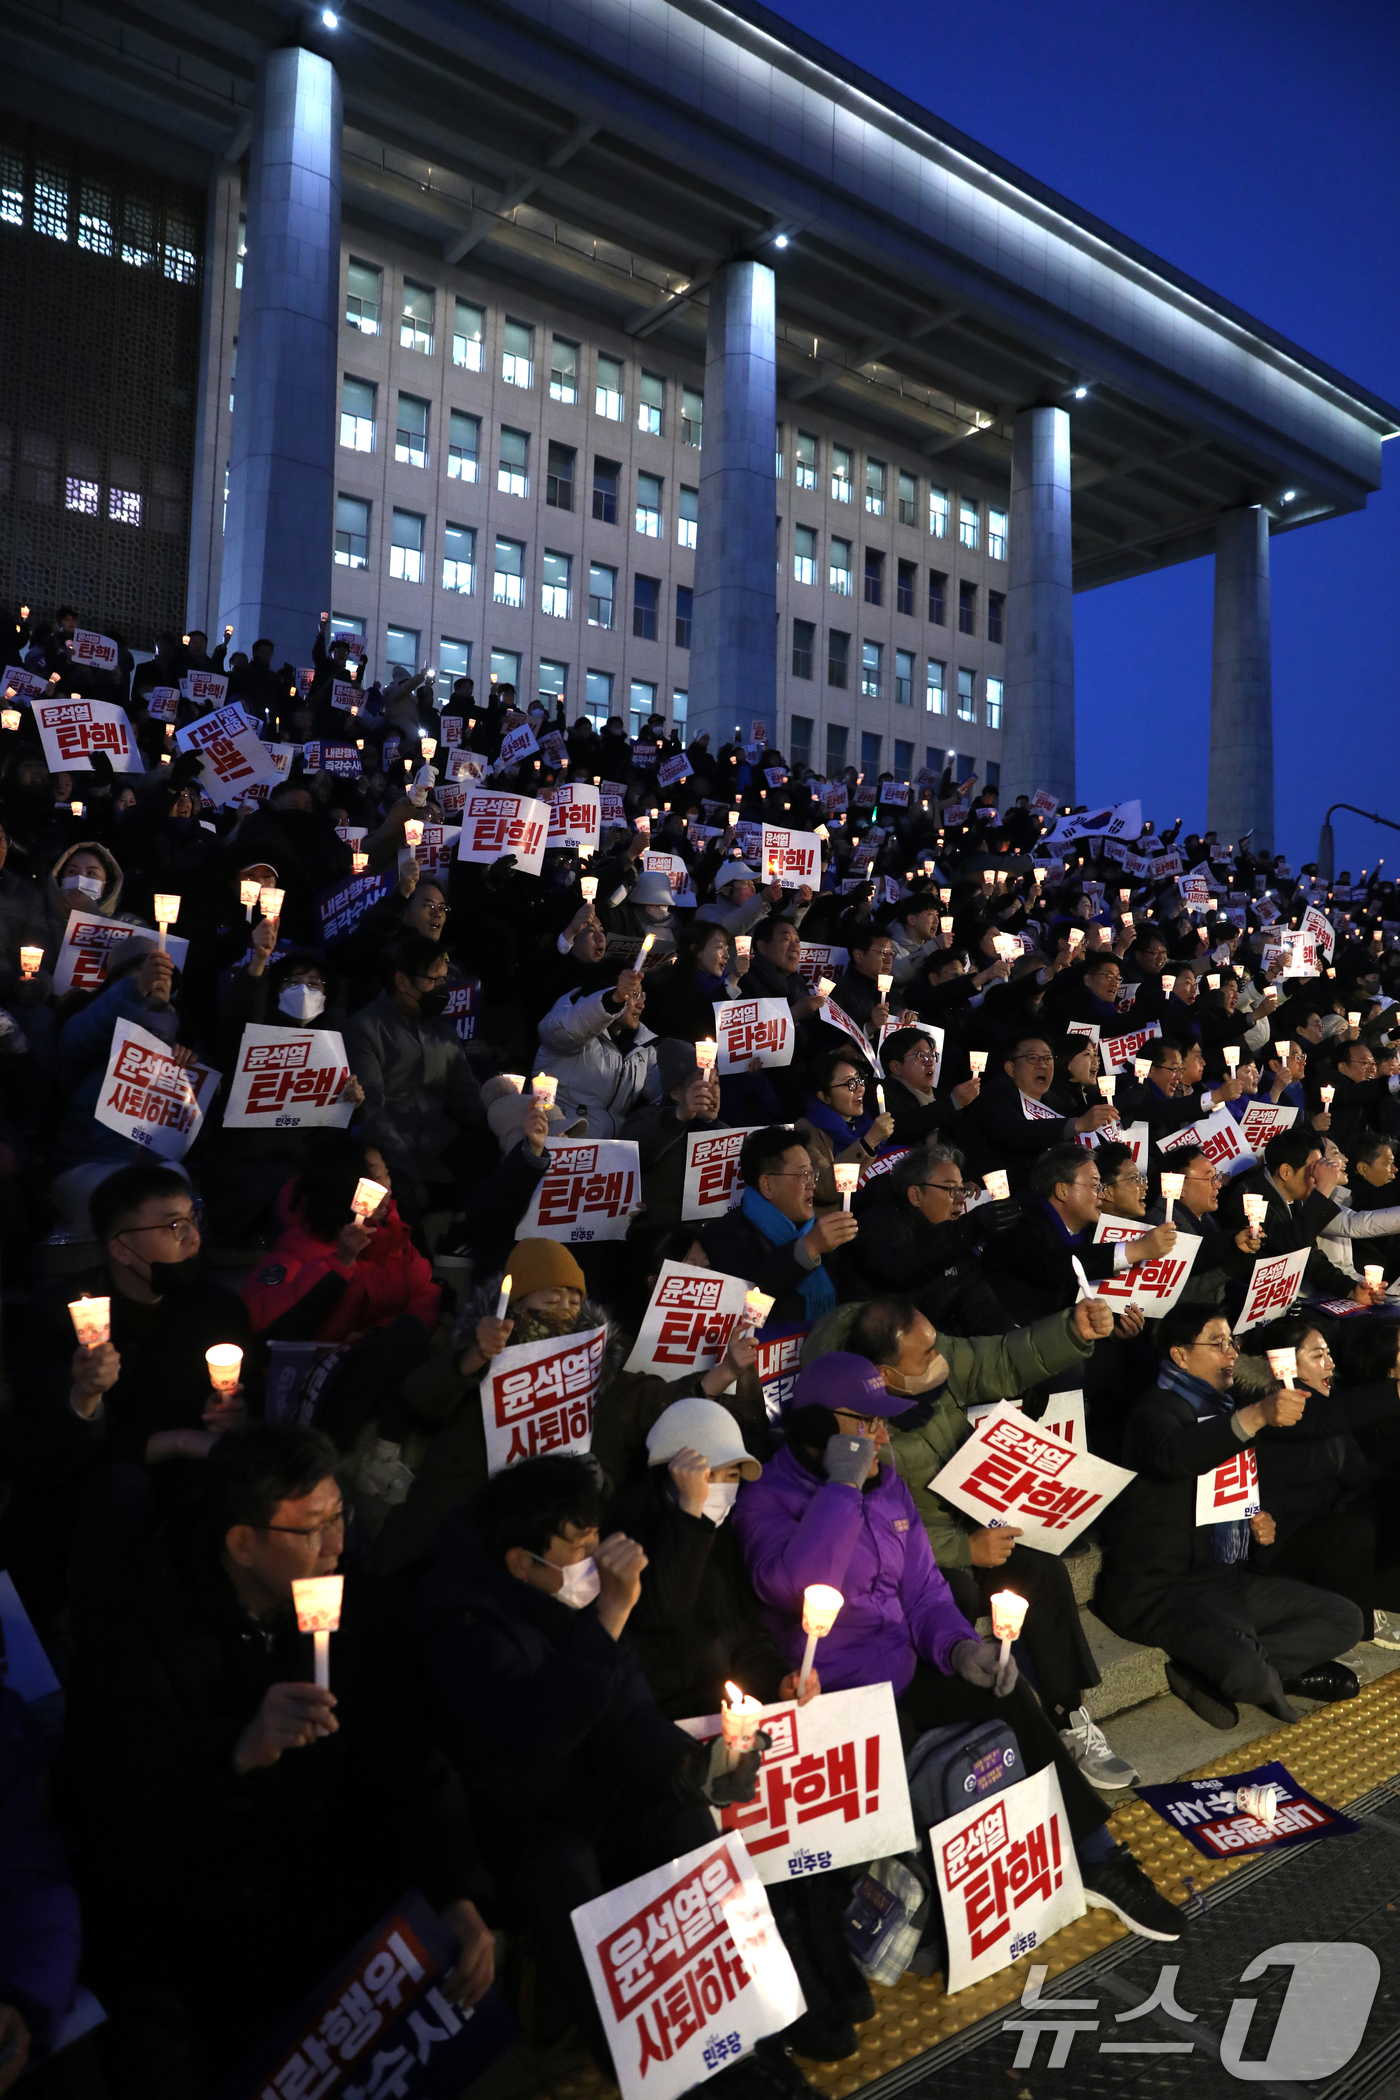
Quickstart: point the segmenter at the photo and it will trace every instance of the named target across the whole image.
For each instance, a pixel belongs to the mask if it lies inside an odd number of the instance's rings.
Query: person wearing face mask
[[[302,779],[286,780],[272,789],[265,804],[239,825],[238,848],[242,861],[266,861],[278,870],[277,882],[285,894],[280,927],[285,938],[308,947],[320,946],[322,930],[317,900],[320,891],[351,874],[352,856],[350,845],[339,837],[327,812],[318,813],[307,785]]]
[[[136,913],[118,913],[124,884],[123,871],[106,847],[90,842],[72,846],[58,856],[44,884],[45,953],[44,968],[53,971],[71,915],[75,912],[120,920],[128,925],[141,923]]]

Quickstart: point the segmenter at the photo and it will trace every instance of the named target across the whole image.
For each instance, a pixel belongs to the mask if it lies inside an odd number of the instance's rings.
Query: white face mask
[[[557,1594],[559,1601],[574,1610],[581,1610],[597,1598],[602,1583],[595,1561],[591,1557],[582,1561],[555,1568],[562,1579],[561,1588]],[[543,1556],[531,1554],[542,1565],[556,1567]]]
[[[722,1525],[733,1508],[739,1491],[739,1482],[712,1484],[707,1490],[704,1500],[703,1512],[717,1527]]]
[[[101,897],[105,886],[102,878],[86,875],[65,875],[61,880],[60,886],[62,891],[69,893],[80,893],[91,901],[98,901]]]
[[[278,996],[278,1006],[280,1011],[298,1022],[305,1023],[321,1015],[326,1005],[326,991],[301,982],[295,982],[284,985]]]

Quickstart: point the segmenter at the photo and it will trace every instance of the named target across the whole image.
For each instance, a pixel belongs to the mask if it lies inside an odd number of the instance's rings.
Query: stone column
[[[217,637],[223,546],[224,479],[229,459],[230,431],[229,395],[232,390],[231,349],[238,332],[237,246],[242,196],[241,174],[237,163],[215,162],[209,180],[203,267],[200,358],[186,614],[186,626],[207,632],[212,646]]]
[[[1274,783],[1271,682],[1271,635],[1268,515],[1259,507],[1225,512],[1218,521],[1216,535],[1211,718],[1207,826],[1217,831],[1225,844],[1253,830],[1252,847],[1274,850]]]
[[[1009,574],[1006,613],[1005,682],[1000,784],[1002,806],[1008,808],[1018,794],[1047,789],[1060,803],[1075,801],[1075,733],[1070,460],[1070,419],[1065,409],[1039,405],[1018,413],[1014,428],[1009,527]]]
[[[332,572],[335,412],[339,322],[342,110],[340,85],[331,63],[300,47],[268,51],[260,65],[249,165],[247,227],[222,574],[220,624],[233,624],[233,647],[247,649],[263,634],[274,640],[275,661],[305,662],[322,610],[329,610]]]
[[[776,414],[775,287],[773,270],[757,261],[737,261],[717,272],[710,289],[696,552],[687,739],[708,731],[713,753],[741,721],[746,738],[752,718],[765,719],[771,736],[776,734],[775,418]]]

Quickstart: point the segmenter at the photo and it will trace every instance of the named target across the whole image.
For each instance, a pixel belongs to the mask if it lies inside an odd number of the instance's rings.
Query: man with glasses
[[[976,1075],[940,1094],[936,1090],[940,1058],[940,1041],[925,1029],[913,1026],[894,1030],[881,1044],[877,1054],[885,1075],[886,1106],[893,1117],[893,1142],[898,1145],[917,1145],[940,1133],[952,1140],[962,1111],[978,1098],[982,1080]]]
[[[808,1324],[835,1305],[838,1293],[822,1259],[855,1238],[859,1228],[855,1216],[841,1208],[814,1215],[816,1175],[810,1154],[793,1127],[779,1125],[751,1131],[740,1153],[740,1172],[746,1189],[740,1204],[705,1229],[703,1240],[714,1268],[746,1279],[776,1301],[768,1318],[773,1325]]]
[[[965,1184],[961,1155],[951,1146],[933,1144],[913,1148],[859,1197],[860,1237],[842,1259],[844,1276],[861,1297],[878,1297],[892,1291],[910,1297],[936,1326],[967,1335],[997,1335],[1011,1324],[981,1271],[976,1251],[992,1232],[1004,1228],[1020,1214],[1017,1203],[982,1205],[964,1215],[967,1198],[986,1192]]]
[[[1306,1394],[1286,1388],[1239,1407],[1232,1392],[1238,1348],[1226,1318],[1208,1306],[1177,1305],[1160,1323],[1162,1359],[1156,1386],[1140,1395],[1128,1419],[1122,1460],[1137,1476],[1108,1510],[1106,1554],[1094,1603],[1099,1616],[1122,1637],[1167,1650],[1169,1687],[1213,1728],[1235,1728],[1243,1701],[1287,1722],[1299,1717],[1289,1697],[1346,1697],[1355,1691],[1355,1677],[1318,1672],[1362,1637],[1362,1614],[1351,1601],[1295,1579],[1257,1574],[1250,1568],[1250,1541],[1271,1542],[1274,1528],[1269,1514],[1198,1524],[1198,1481],[1221,1466],[1238,1464],[1261,1428],[1294,1424],[1304,1417]]]
[[[969,1129],[958,1133],[975,1176],[1000,1167],[1007,1172],[1013,1194],[1031,1182],[1036,1162],[1043,1155],[1117,1119],[1114,1110],[1104,1101],[1075,1117],[1045,1098],[1054,1080],[1054,1055],[1048,1042],[1041,1036],[1027,1035],[1014,1040],[1000,1072],[990,1076],[967,1115]]]
[[[1182,1294],[1187,1303],[1220,1306],[1228,1283],[1248,1277],[1263,1245],[1262,1235],[1251,1231],[1247,1221],[1231,1236],[1222,1226],[1216,1214],[1226,1178],[1218,1173],[1201,1147],[1194,1145],[1174,1148],[1162,1156],[1172,1169],[1183,1174],[1182,1194],[1174,1203],[1173,1218],[1179,1233],[1202,1241]],[[1146,1213],[1152,1225],[1165,1222],[1165,1203],[1160,1197]]]
[[[890,935],[885,928],[868,924],[865,928],[852,934],[849,941],[849,963],[838,979],[831,997],[833,1003],[859,1028],[866,1030],[873,1043],[892,1016],[888,998],[881,993],[877,979],[883,975],[893,978],[896,954]]]
[[[1079,1145],[1063,1144],[1045,1153],[1036,1163],[1030,1192],[1023,1199],[1021,1221],[989,1239],[984,1250],[989,1279],[999,1299],[1016,1324],[1027,1324],[1076,1303],[1082,1281],[1091,1283],[1121,1272],[1136,1262],[1151,1260],[1169,1251],[1176,1239],[1175,1226],[1161,1225],[1123,1242],[1094,1244],[1093,1233],[1103,1206],[1098,1152],[1087,1152]]]
[[[477,1907],[489,1893],[455,1775],[433,1732],[428,1696],[397,1613],[376,1581],[346,1561],[338,1630],[330,1638],[330,1689],[314,1684],[312,1637],[298,1630],[292,1584],[341,1570],[345,1516],[332,1444],[302,1426],[264,1424],[227,1437],[206,1471],[206,1495],[163,1540],[161,1553],[102,1600],[79,1630],[69,1701],[70,1800],[80,1828],[86,1952],[109,2019],[122,2092],[210,2092],[411,1885],[422,1889],[456,1934],[460,1957],[438,1990],[460,2012],[488,1990],[494,1974],[493,1938]]]
[[[1337,1057],[1334,1080],[1335,1092],[1326,1129],[1336,1146],[1350,1161],[1364,1136],[1371,1131],[1392,1136],[1400,1127],[1400,1053],[1388,1048],[1379,1061],[1368,1044],[1359,1039],[1344,1043]],[[1308,1084],[1309,1110],[1321,1105],[1315,1084]]]

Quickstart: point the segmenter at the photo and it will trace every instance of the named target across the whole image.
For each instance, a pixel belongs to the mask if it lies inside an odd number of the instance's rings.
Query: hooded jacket
[[[51,971],[55,968],[70,916],[75,912],[115,919],[134,925],[141,923],[135,914],[118,912],[124,884],[123,872],[112,853],[104,845],[84,840],[67,848],[54,863],[43,885],[43,904],[45,955],[44,967]],[[66,892],[60,887],[63,871],[76,853],[89,853],[101,862],[107,874],[101,898],[92,900],[78,892]]]
[[[430,1334],[436,1322],[440,1295],[427,1260],[418,1251],[390,1198],[387,1219],[371,1228],[371,1244],[351,1262],[343,1261],[334,1242],[318,1237],[295,1211],[271,1251],[246,1280],[242,1292],[256,1334],[278,1327],[285,1338],[340,1342],[365,1329],[386,1326],[405,1314],[415,1316]],[[314,1313],[305,1305],[310,1293],[324,1283]],[[299,1322],[294,1318],[298,1306],[307,1311],[307,1318]]]
[[[590,1138],[618,1137],[628,1116],[644,1102],[660,1101],[660,1088],[654,1044],[636,1044],[624,1051],[610,1032],[621,1010],[608,1004],[610,993],[607,987],[592,993],[571,993],[558,1000],[539,1023],[540,1069],[559,1080],[559,1105],[568,1123],[585,1116]]]

